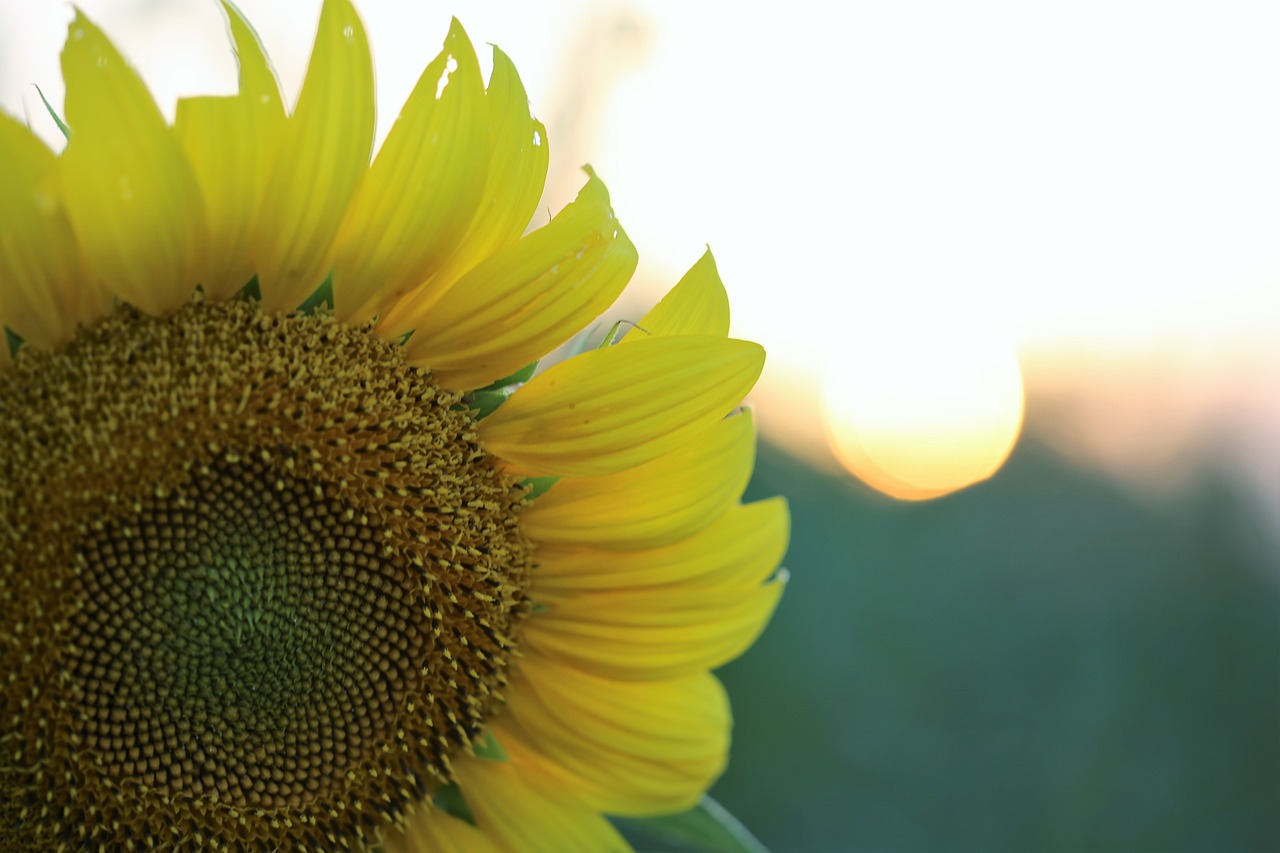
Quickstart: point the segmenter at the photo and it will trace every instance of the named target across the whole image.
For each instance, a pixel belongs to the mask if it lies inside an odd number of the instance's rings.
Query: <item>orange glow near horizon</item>
[[[827,371],[823,383],[824,419],[831,448],[846,468],[866,484],[899,500],[924,500],[949,493],[991,477],[1007,459],[1021,430],[1025,406],[1021,373],[1012,347],[997,335],[977,332],[966,324],[913,321],[909,334],[864,329],[849,342],[838,366]]]

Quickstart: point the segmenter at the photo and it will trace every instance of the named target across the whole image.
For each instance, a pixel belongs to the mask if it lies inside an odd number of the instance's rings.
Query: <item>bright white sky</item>
[[[1272,2],[887,2],[727,3],[637,0],[625,5],[577,0],[357,1],[368,27],[378,71],[380,127],[384,132],[456,13],[476,43],[495,42],[514,58],[557,151],[556,111],[564,102],[564,80],[615,80],[608,99],[588,106],[600,126],[568,149],[558,186],[570,188],[569,166],[589,159],[608,183],[618,213],[642,253],[641,282],[671,283],[710,243],[734,302],[734,333],[766,343],[772,365],[809,370],[852,360],[851,340],[909,338],[922,320],[946,320],[957,334],[1013,343],[1023,353],[1155,347],[1218,349],[1248,342],[1275,355],[1280,301],[1280,4]],[[178,94],[231,90],[235,74],[215,0],[81,0],[80,4],[134,60],[169,113]],[[57,60],[72,7],[53,0],[0,0],[0,105],[55,136],[29,83],[39,83],[56,105],[62,98]],[[240,0],[275,59],[288,99],[300,86],[320,0]],[[622,74],[609,70],[610,33],[630,27],[647,46]],[[593,20],[599,25],[584,56],[581,32]]]

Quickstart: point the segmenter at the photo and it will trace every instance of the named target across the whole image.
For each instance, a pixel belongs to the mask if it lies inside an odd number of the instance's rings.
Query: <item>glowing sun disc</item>
[[[1008,341],[978,324],[954,318],[933,320],[912,316],[909,323],[887,323],[850,334],[835,365],[823,379],[824,416],[831,447],[847,470],[872,487],[898,499],[921,500],[946,494],[991,477],[1007,459],[1021,430],[1025,406],[1022,379],[1017,357]]]

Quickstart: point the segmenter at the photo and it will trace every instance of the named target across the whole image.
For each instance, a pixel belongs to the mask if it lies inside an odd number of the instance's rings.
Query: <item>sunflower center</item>
[[[405,365],[397,347],[322,317],[263,315],[250,303],[193,303],[167,319],[122,309],[57,354],[26,354],[0,381],[0,434],[6,487],[0,494],[0,626],[0,672],[6,672],[0,734],[9,754],[0,759],[0,798],[28,804],[27,830],[49,840],[118,842],[141,832],[183,844],[209,837],[258,845],[368,839],[450,778],[449,758],[477,740],[500,692],[520,622],[528,610],[529,547],[516,522],[522,495],[477,445],[472,417],[424,374]]]
[[[240,464],[220,466],[86,538],[80,549],[85,606],[70,620],[73,634],[82,639],[66,668],[79,687],[81,746],[98,754],[108,775],[174,791],[212,793],[238,804],[279,807],[342,789],[329,769],[358,762],[394,722],[416,681],[429,644],[429,621],[416,617],[412,605],[416,590],[403,564],[375,556],[375,529],[347,523],[341,503],[313,495],[303,482],[277,479],[266,464]]]

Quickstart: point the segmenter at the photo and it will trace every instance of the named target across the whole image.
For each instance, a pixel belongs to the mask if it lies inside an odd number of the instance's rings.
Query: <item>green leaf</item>
[[[472,412],[474,419],[479,420],[492,414],[517,390],[518,386],[526,382],[533,376],[538,364],[536,360],[514,373],[467,394],[463,399],[464,407]]]
[[[531,378],[535,372],[539,362],[535,360],[514,373],[508,376],[491,383],[477,391],[490,391],[502,389],[512,385],[525,383]]]
[[[510,395],[510,391],[506,389],[484,390],[474,392],[464,397],[465,408],[471,411],[475,419],[479,420],[488,416],[498,409]]]
[[[475,826],[475,819],[461,791],[456,783],[451,783],[438,788],[432,801],[435,806],[444,812]]]
[[[538,477],[528,477],[522,481],[522,485],[526,486],[529,490],[525,497],[528,500],[533,500],[545,493],[560,479],[558,476],[542,476]]]
[[[639,848],[662,845],[667,849],[705,853],[768,853],[767,848],[757,839],[731,814],[712,798],[704,796],[701,802],[691,810],[676,814],[644,819],[631,819],[613,818],[616,825],[628,835],[640,840]]]
[[[484,742],[473,746],[473,752],[477,758],[500,762],[508,762],[508,755],[497,740],[490,730],[486,729],[484,733]]]
[[[24,339],[13,331],[8,326],[3,326],[4,330],[5,342],[8,348],[11,359],[16,357],[18,352],[24,341]]]
[[[40,87],[37,84],[35,87],[46,109],[62,133],[65,138],[69,139],[70,135],[70,129],[50,104]]]
[[[313,315],[320,306],[326,306],[329,311],[333,311],[334,303],[332,272],[323,283],[298,307],[297,311],[305,315]]]
[[[261,302],[261,295],[258,277],[255,275],[239,290],[233,295],[232,300],[251,302]]]

